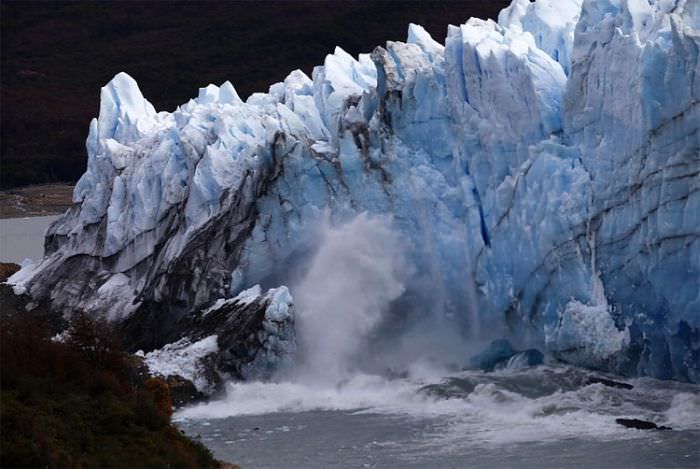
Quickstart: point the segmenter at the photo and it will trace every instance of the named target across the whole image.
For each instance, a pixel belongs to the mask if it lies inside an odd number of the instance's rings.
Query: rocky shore
[[[11,218],[56,215],[63,213],[72,205],[73,184],[56,183],[50,184],[33,185],[0,191],[0,218]]]

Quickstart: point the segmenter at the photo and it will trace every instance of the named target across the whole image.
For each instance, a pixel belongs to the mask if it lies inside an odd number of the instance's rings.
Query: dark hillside
[[[199,86],[231,80],[243,98],[255,91],[266,91],[269,85],[284,78],[289,71],[299,67],[309,74],[337,44],[352,54],[369,51],[388,40],[405,40],[408,22],[423,24],[436,39],[443,41],[447,25],[463,23],[468,17],[494,17],[507,2],[498,0],[466,0],[458,2],[415,1],[369,2],[352,1],[238,2],[130,2],[2,1],[0,14],[2,33],[1,116],[2,120],[0,186],[4,188],[35,183],[76,180],[84,170],[86,157],[84,147],[89,121],[98,112],[99,90],[116,72],[126,71],[138,81],[146,97],[160,110],[171,110],[196,94]]]
[[[0,467],[165,467],[220,468],[236,466],[217,462],[203,445],[187,438],[171,424],[172,402],[168,384],[162,379],[148,377],[141,364],[121,350],[116,336],[108,324],[81,314],[74,315],[63,341],[52,341],[52,325],[46,313],[36,310],[25,312],[21,298],[13,296],[10,286],[0,284],[0,437]]]

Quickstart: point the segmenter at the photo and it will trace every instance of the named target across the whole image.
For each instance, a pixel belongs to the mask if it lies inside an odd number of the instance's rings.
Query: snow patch
[[[210,391],[210,384],[205,375],[205,371],[201,360],[209,355],[218,352],[217,335],[212,335],[193,343],[187,338],[180,339],[176,342],[166,345],[162,348],[145,354],[144,360],[151,373],[165,377],[172,375],[178,375],[192,382],[199,391],[206,393]]]
[[[207,308],[202,311],[203,315],[206,315],[225,306],[236,304],[245,305],[249,305],[257,300],[261,297],[261,289],[260,285],[256,285],[243,291],[233,298],[220,298],[215,301],[213,305]]]

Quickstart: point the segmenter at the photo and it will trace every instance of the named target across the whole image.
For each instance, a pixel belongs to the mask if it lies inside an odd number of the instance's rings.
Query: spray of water
[[[334,227],[326,220],[323,224],[320,237],[320,245],[305,274],[293,290],[297,306],[297,331],[301,357],[299,372],[306,380],[336,381],[349,373],[372,332],[380,323],[390,304],[404,293],[406,280],[412,270],[404,257],[401,238],[391,229],[390,218],[361,214],[343,224]]]

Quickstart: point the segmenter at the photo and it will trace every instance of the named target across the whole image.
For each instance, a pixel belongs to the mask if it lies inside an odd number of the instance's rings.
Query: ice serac
[[[527,0],[514,0],[510,6],[501,11],[498,18],[499,24],[510,30],[520,30],[531,34],[538,48],[550,55],[550,57],[560,64],[564,72],[568,75],[570,71],[572,48],[573,50],[574,28],[579,18],[583,0],[538,0],[534,2]]]
[[[187,337],[192,344],[207,337],[187,335],[181,324],[208,307],[225,308],[254,296],[251,286],[292,285],[316,246],[315,229],[326,216],[339,224],[362,213],[391,215],[414,272],[396,306],[397,323],[427,331],[458,330],[466,337],[488,339],[506,336],[520,349],[535,348],[577,364],[629,374],[700,381],[700,15],[699,2],[691,0],[515,0],[495,21],[474,19],[448,29],[444,47],[418,25],[410,25],[406,42],[392,42],[356,59],[338,48],[309,77],[300,71],[243,102],[231,84],[210,85],[172,113],[156,113],[130,77],[120,73],[102,91],[100,117],[92,122],[87,143],[88,169],[76,187],[73,207],[48,230],[44,262],[22,270],[11,280],[36,298],[60,308],[82,308],[109,316],[123,324],[132,346],[152,350]],[[267,330],[280,326],[265,323],[257,308],[257,327]],[[259,351],[264,338],[250,346]]]

